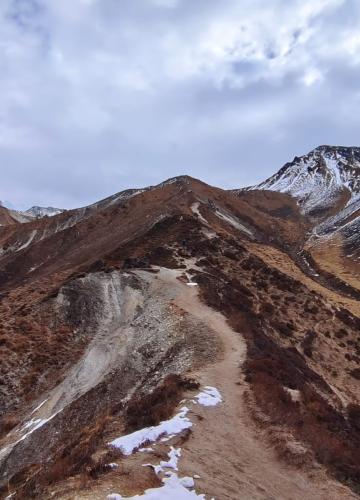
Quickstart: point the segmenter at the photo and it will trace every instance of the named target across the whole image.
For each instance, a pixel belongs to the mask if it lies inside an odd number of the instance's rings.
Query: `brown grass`
[[[197,277],[204,298],[208,304],[226,314],[233,329],[242,333],[248,342],[247,359],[244,365],[246,380],[250,383],[256,402],[271,424],[293,435],[295,440],[305,445],[319,462],[325,465],[336,478],[350,486],[356,492],[360,492],[360,450],[359,409],[350,405],[347,418],[330,386],[321,374],[326,366],[321,364],[324,354],[320,351],[324,338],[333,343],[333,352],[338,359],[337,369],[343,356],[352,361],[354,356],[345,351],[346,345],[336,345],[328,331],[340,332],[340,336],[351,336],[357,346],[358,319],[346,309],[336,310],[335,317],[322,298],[299,282],[268,266],[252,255],[248,255],[237,267],[232,259],[230,264],[223,258],[216,268],[208,266],[208,274]],[[300,391],[302,401],[294,402],[283,387]],[[354,378],[358,378],[358,368],[352,368],[348,371]],[[248,287],[251,274],[252,295],[244,292],[244,288]],[[217,280],[211,279],[209,274],[217,276]],[[242,281],[242,288],[237,286],[237,281]],[[281,453],[287,453],[284,446]],[[289,318],[296,320],[290,323]]]
[[[99,475],[101,470],[105,470],[105,463],[102,461],[95,461],[92,456],[102,441],[105,428],[111,419],[107,416],[103,416],[98,418],[94,425],[86,427],[81,431],[80,435],[65,447],[50,463],[33,465],[24,469],[11,478],[8,489],[17,491],[15,499],[36,498],[50,486],[69,477],[79,475],[82,479],[82,481],[85,485],[84,477],[93,477]],[[111,456],[113,457],[115,451],[111,451]],[[104,461],[109,457],[106,454]]]
[[[179,375],[169,374],[163,381],[161,385],[156,388],[151,394],[135,393],[128,405],[125,415],[126,432],[131,432],[148,426],[157,425],[160,421],[168,419],[173,413],[175,407],[182,398],[184,390],[191,390],[199,388],[199,384],[193,380],[183,378]]]

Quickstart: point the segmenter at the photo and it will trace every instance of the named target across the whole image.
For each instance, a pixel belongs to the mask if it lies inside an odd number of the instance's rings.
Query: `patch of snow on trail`
[[[178,471],[178,463],[181,456],[181,449],[171,446],[167,461],[161,461],[159,465],[147,464],[142,465],[145,467],[152,467],[157,476],[162,475],[163,486],[146,490],[143,495],[137,495],[130,497],[123,497],[121,494],[113,493],[107,496],[107,500],[122,500],[126,498],[129,500],[141,499],[146,500],[190,500],[196,499],[205,500],[205,494],[197,494],[193,487],[195,487],[194,478],[190,477],[179,477],[176,472],[171,471]],[[125,455],[129,455],[146,441],[155,442],[164,432],[167,436],[160,441],[168,440],[173,436],[192,426],[192,423],[186,415],[189,411],[187,407],[182,407],[179,413],[169,420],[162,422],[158,425],[140,430],[126,436],[122,436],[108,444],[119,447]],[[222,398],[220,393],[215,387],[207,386],[195,397],[197,399],[191,402],[205,406],[215,406],[222,402]],[[194,477],[199,478],[196,474]]]
[[[123,497],[120,495],[115,493],[107,496],[107,500],[117,500],[125,498],[132,499],[136,499],[140,498],[146,500],[175,500],[200,499],[205,500],[205,496],[203,494],[197,495],[193,489],[195,485],[193,477],[185,477],[179,478],[176,473],[163,470],[168,469],[178,470],[178,461],[181,455],[181,448],[176,449],[172,446],[168,455],[169,459],[168,461],[161,461],[159,465],[145,464],[143,465],[153,467],[156,474],[164,473],[166,477],[162,478],[163,486],[146,490],[143,495],[138,495],[131,497]]]
[[[158,488],[154,488],[146,490],[143,495],[137,495],[132,497],[123,497],[118,494],[112,494],[107,496],[107,500],[122,500],[126,498],[129,500],[138,499],[140,498],[144,500],[187,500],[198,499],[205,500],[205,496],[203,494],[197,495],[195,491],[190,491],[186,488],[192,488],[194,484],[192,478],[188,477],[180,478],[174,473],[171,473],[169,477],[163,479],[164,486]]]
[[[44,419],[38,418],[40,419],[33,419],[28,422],[23,426],[21,430],[31,429],[28,432],[22,436],[15,444],[16,444],[24,440],[31,434],[36,430],[40,428],[47,423],[50,419]]]
[[[154,426],[142,429],[116,439],[109,444],[118,448],[120,448],[125,455],[130,455],[136,449],[146,442],[154,442],[158,440],[161,435],[173,436],[192,426],[192,423],[186,415],[189,411],[187,407],[182,407],[179,413],[170,419],[162,422],[156,426]]]
[[[191,275],[187,272],[185,272],[186,277],[187,277],[188,281],[187,284],[186,282],[187,286],[198,286],[198,283],[192,281],[192,279]]]
[[[171,447],[170,451],[168,454],[169,460],[167,461],[161,461],[159,465],[146,464],[142,465],[145,467],[148,466],[152,467],[157,475],[162,472],[164,472],[164,468],[169,468],[177,471],[178,469],[178,462],[181,455],[181,449],[179,448],[177,449],[173,447]]]
[[[205,389],[196,396],[195,397],[197,401],[193,401],[203,406],[215,406],[221,403],[222,402],[222,398],[220,392],[215,388],[210,386],[206,386]]]

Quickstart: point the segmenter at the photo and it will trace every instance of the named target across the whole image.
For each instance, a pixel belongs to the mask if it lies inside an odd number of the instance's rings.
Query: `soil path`
[[[218,407],[206,408],[197,405],[192,407],[193,432],[191,438],[182,446],[182,457],[180,461],[180,475],[201,476],[196,481],[196,490],[206,494],[207,498],[239,500],[241,499],[292,500],[316,499],[327,500],[359,498],[347,488],[329,478],[322,469],[318,468],[310,474],[280,462],[275,453],[261,438],[255,424],[249,416],[244,396],[248,386],[242,377],[240,367],[246,356],[246,344],[241,335],[230,328],[224,316],[210,308],[200,301],[197,286],[189,286],[179,281],[177,271],[161,269],[157,279],[159,285],[168,295],[170,290],[175,304],[202,321],[218,334],[223,344],[223,353],[220,359],[193,374],[204,386],[208,385],[216,387],[222,393],[223,401]]]
[[[222,403],[214,407],[205,407],[186,401],[193,424],[191,437],[181,445],[182,449],[178,475],[194,477],[197,493],[205,494],[207,500],[354,500],[358,497],[347,488],[329,478],[321,467],[316,467],[310,472],[290,466],[279,460],[271,446],[267,446],[263,431],[258,429],[248,410],[245,395],[249,388],[242,375],[241,366],[246,357],[246,344],[241,334],[232,330],[223,315],[209,307],[200,300],[198,287],[193,283],[189,285],[184,279],[191,280],[189,271],[160,268],[157,274],[138,270],[136,274],[151,285],[151,293],[162,303],[172,304],[178,315],[180,309],[196,320],[193,325],[205,324],[213,334],[218,336],[223,346],[222,354],[200,369],[191,373],[202,385],[216,387],[222,395]],[[76,484],[70,493],[58,492],[55,498],[66,500],[81,500],[106,499],[108,494],[127,490],[130,482],[136,483],[137,494],[150,487],[149,469],[142,468],[144,463],[159,463],[158,455],[136,453],[120,463],[122,474],[115,472],[106,475],[89,490],[74,493],[77,489]],[[168,445],[158,443],[152,446],[158,451],[168,452]]]

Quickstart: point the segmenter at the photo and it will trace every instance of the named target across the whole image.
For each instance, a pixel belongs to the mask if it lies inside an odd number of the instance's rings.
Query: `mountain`
[[[0,204],[0,226],[13,225],[11,224],[25,223],[30,221],[31,217],[22,212],[14,210],[8,209]]]
[[[0,497],[16,499],[220,498],[283,499],[358,498],[360,490],[360,403],[359,396],[360,362],[360,279],[335,272],[325,257],[310,248],[314,229],[339,214],[347,204],[336,195],[322,214],[309,213],[293,193],[264,189],[225,191],[188,176],[180,176],[151,187],[124,191],[89,206],[21,223],[6,223],[0,229]],[[358,273],[357,258],[346,257]]]
[[[360,148],[344,147],[320,146],[303,157],[295,157],[293,161],[284,165],[276,174],[257,186],[250,189],[261,189],[277,191],[290,194],[297,199],[303,213],[318,219],[324,217],[338,208],[352,205],[360,200]]]
[[[248,188],[252,190],[269,190],[289,194],[296,199],[302,214],[306,215],[311,223],[311,229],[309,233],[306,248],[315,260],[322,261],[322,265],[331,272],[351,280],[351,276],[356,270],[355,262],[360,262],[360,148],[348,147],[321,146],[301,157],[297,157],[291,162],[286,164],[274,175],[259,185]]]
[[[3,206],[0,201],[0,226],[10,225],[14,224],[31,222],[32,220],[41,218],[46,217],[50,217],[58,215],[66,210],[49,207],[44,207],[34,206],[26,211],[20,211],[9,209]]]
[[[55,216],[65,211],[62,209],[51,207],[46,207],[34,206],[24,212],[26,213],[25,214],[31,217],[40,218],[47,216],[48,217]]]

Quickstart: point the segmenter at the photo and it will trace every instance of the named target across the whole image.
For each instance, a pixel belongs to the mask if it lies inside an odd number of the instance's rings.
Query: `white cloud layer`
[[[186,173],[224,187],[237,187],[256,182],[268,176],[296,154],[304,153],[322,143],[359,145],[359,92],[360,38],[359,33],[360,3],[356,0],[165,0],[3,0],[0,4],[0,155],[1,174],[0,197],[22,208],[36,203],[70,207],[88,203],[122,189],[156,183],[175,175]]]

